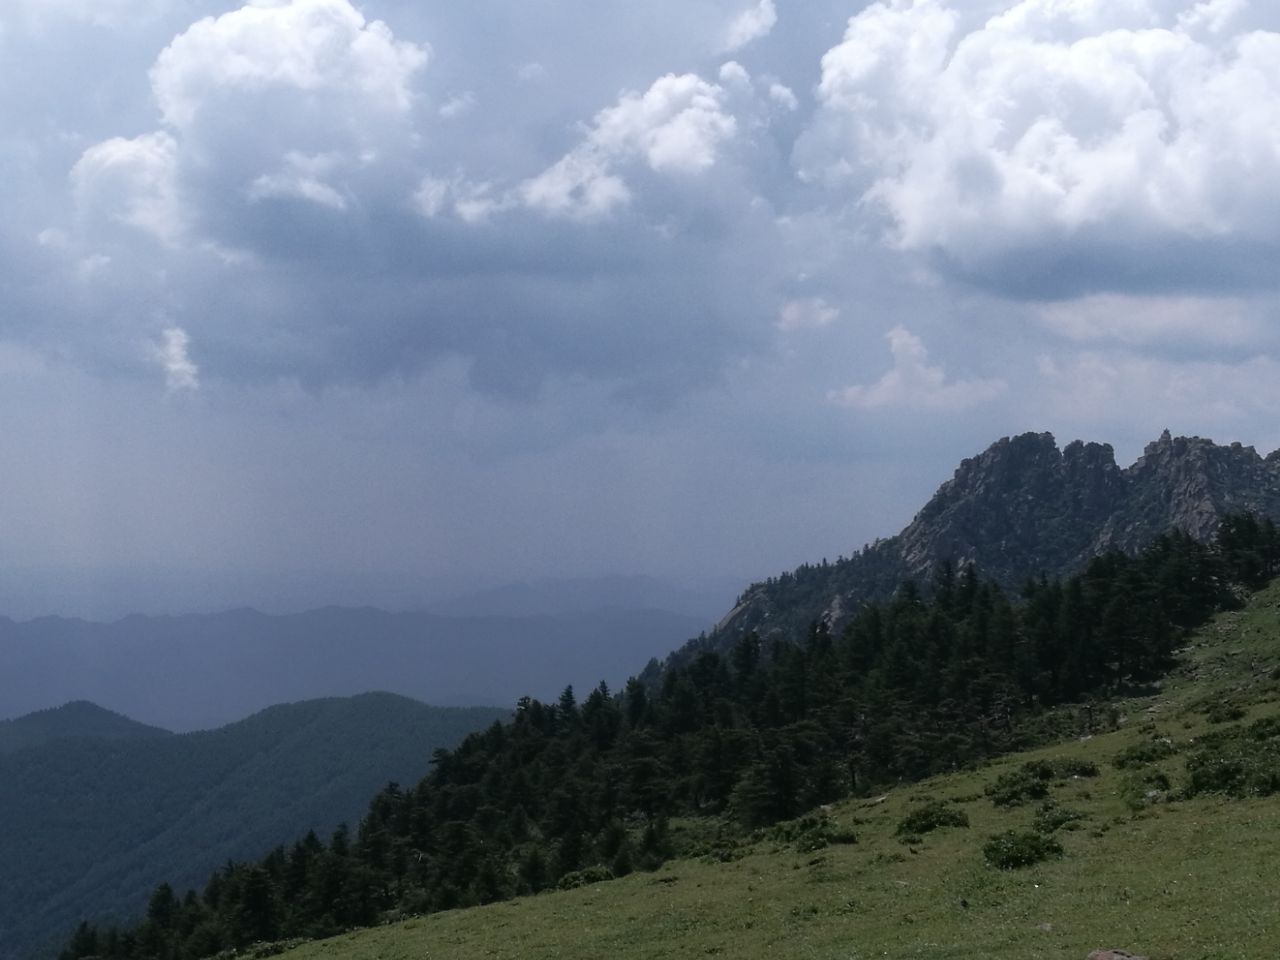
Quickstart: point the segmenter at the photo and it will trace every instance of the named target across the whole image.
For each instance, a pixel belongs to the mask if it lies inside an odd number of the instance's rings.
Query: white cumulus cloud
[[[72,169],[70,177],[77,204],[83,214],[129,225],[151,235],[162,242],[171,243],[179,240],[187,225],[178,189],[178,143],[167,132],[156,132],[131,139],[113,138],[90,147]]]
[[[727,28],[721,48],[722,53],[737,50],[767,36],[777,23],[777,12],[773,0],[759,0],[759,2],[738,14],[731,22]]]
[[[171,242],[202,239],[230,249],[262,238],[198,236],[192,227],[218,224],[236,230],[236,208],[271,200],[296,200],[342,212],[354,203],[397,193],[386,169],[401,169],[415,137],[410,116],[416,75],[428,61],[428,47],[396,39],[385,22],[367,19],[349,0],[252,0],[234,11],[196,21],[164,47],[149,72],[152,96],[163,121],[163,129],[131,139],[113,138],[86,149],[72,176],[83,215],[105,214]]]
[[[582,219],[598,218],[627,203],[632,194],[616,168],[627,163],[641,162],[654,172],[669,175],[694,175],[714,165],[721,145],[736,134],[737,122],[726,106],[727,91],[692,74],[667,75],[656,80],[645,93],[625,92],[616,105],[600,112],[580,144],[544,172],[522,184],[518,191],[525,205],[547,214]]]
[[[876,384],[851,386],[830,392],[827,398],[837,405],[861,409],[896,408],[931,410],[962,411],[992,400],[1004,393],[1007,388],[1005,381],[994,379],[955,380],[949,382],[942,367],[929,365],[927,351],[921,339],[899,325],[886,334],[893,360],[893,366]]]
[[[227,92],[258,93],[275,89],[359,96],[368,106],[397,111],[406,111],[413,101],[412,78],[428,61],[427,48],[395,39],[389,27],[381,21],[369,21],[347,0],[290,0],[282,3],[256,1],[235,11],[198,21],[163,50],[151,72],[152,87],[166,122],[180,128],[191,124],[208,102]]]
[[[1280,243],[1280,64],[1280,6],[1236,0],[1024,0],[982,20],[975,4],[932,0],[888,0],[872,4],[850,20],[844,40],[823,57],[819,115],[800,151],[803,176],[842,185],[888,218],[891,242],[908,250],[939,251],[963,267],[987,271],[1041,251],[1084,250],[1091,242],[1149,251],[1152,244]]]

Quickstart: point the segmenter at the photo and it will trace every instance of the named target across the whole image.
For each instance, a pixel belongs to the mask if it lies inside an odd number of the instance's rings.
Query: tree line
[[[1047,710],[1058,705],[1094,701],[1161,677],[1185,633],[1271,579],[1280,563],[1280,536],[1272,522],[1241,514],[1226,518],[1213,545],[1203,545],[1180,531],[1162,536],[1135,557],[1112,552],[1066,580],[1032,579],[1013,597],[970,567],[942,564],[926,587],[907,581],[888,602],[865,605],[837,635],[820,622],[795,642],[747,634],[725,651],[705,649],[687,664],[669,667],[654,685],[632,679],[619,694],[602,684],[580,701],[569,687],[554,704],[522,698],[512,718],[467,738],[457,749],[435,751],[429,773],[412,788],[391,784],[374,797],[354,832],[343,826],[326,840],[310,834],[254,863],[228,863],[200,890],[179,895],[166,883],[157,888],[141,923],[122,929],[80,924],[60,959],[192,960],[260,941],[318,937],[400,916],[471,906],[654,867],[679,851],[671,825],[680,818],[709,817],[744,831],[798,815],[820,804],[967,765],[1028,745]]]

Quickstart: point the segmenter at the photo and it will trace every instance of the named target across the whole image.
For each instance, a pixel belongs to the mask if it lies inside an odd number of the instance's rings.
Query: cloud
[[[693,74],[668,74],[655,81],[645,93],[625,92],[616,105],[600,112],[581,143],[540,175],[524,182],[518,190],[522,203],[544,214],[582,220],[598,219],[629,203],[631,192],[616,170],[619,165],[640,162],[654,172],[671,176],[689,176],[703,172],[715,164],[720,146],[737,132],[736,119],[726,110],[726,90]]]
[[[1049,303],[1036,307],[1036,313],[1043,324],[1060,335],[1075,341],[1112,341],[1134,345],[1178,341],[1206,344],[1243,344],[1255,341],[1265,328],[1255,305],[1241,298],[1220,298],[1157,296],[1145,297],[1110,294],[1099,294],[1066,301]]]
[[[492,184],[485,182],[471,182],[461,175],[448,179],[425,175],[411,197],[411,207],[424,218],[431,219],[451,214],[468,224],[477,224],[487,220],[496,213],[510,208],[512,200],[495,192]]]
[[[545,79],[547,72],[546,68],[540,63],[535,61],[523,64],[516,71],[517,78],[520,83],[533,83]]]
[[[423,46],[396,40],[386,23],[367,20],[348,0],[290,0],[265,4],[259,1],[222,16],[203,18],[174,40],[160,55],[150,74],[153,90],[166,123],[179,129],[192,125],[204,108],[228,95],[253,95],[279,90],[358,98],[365,107],[405,113],[413,102],[412,78],[427,62],[428,50]]]
[[[114,138],[90,147],[73,167],[70,178],[77,204],[83,216],[97,217],[136,228],[165,243],[174,243],[185,233],[187,221],[178,188],[178,143],[169,133],[157,132],[130,139]]]
[[[798,109],[799,102],[794,92],[784,84],[775,81],[770,83],[768,90],[768,95],[773,102],[791,111]]]
[[[957,412],[969,409],[994,399],[1004,393],[1008,387],[1004,381],[996,379],[965,380],[948,382],[943,368],[928,365],[928,354],[921,339],[899,325],[886,334],[893,360],[893,367],[874,385],[857,385],[830,392],[827,398],[836,405],[860,409],[895,408]]]
[[[819,297],[800,300],[794,300],[785,304],[781,310],[777,324],[778,329],[788,332],[806,329],[820,329],[831,325],[840,315],[840,310],[830,305],[825,299]]]
[[[310,156],[290,151],[284,158],[284,169],[276,173],[262,175],[253,181],[248,190],[248,196],[254,200],[273,198],[291,198],[303,200],[339,211],[345,210],[348,206],[346,198],[333,187],[324,181],[323,177],[341,163],[341,159],[329,154]]]
[[[60,20],[78,21],[101,27],[116,27],[155,17],[165,12],[172,6],[173,0],[7,0],[7,4],[14,13],[23,15],[38,26],[47,26]],[[0,13],[0,22],[4,15]]]
[[[951,269],[1001,288],[1034,294],[1222,282],[1222,259],[1235,259],[1228,282],[1240,282],[1242,272],[1260,283],[1280,244],[1280,143],[1270,134],[1280,123],[1280,7],[1219,0],[1206,4],[1174,0],[1024,0],[983,21],[966,5],[934,0],[875,2],[850,20],[843,42],[823,56],[819,114],[797,152],[804,177],[849,190],[865,209],[884,216],[888,241],[900,249],[939,255]]]
[[[1038,401],[1047,417],[1088,423],[1092,429],[1120,430],[1135,423],[1146,423],[1148,431],[1158,424],[1177,424],[1180,432],[1221,436],[1226,430],[1272,430],[1271,426],[1280,410],[1280,362],[1262,353],[1237,362],[1209,361],[1176,362],[1129,352],[1085,351],[1060,357],[1042,356],[1037,365],[1041,380]]]
[[[760,0],[756,5],[743,11],[732,20],[726,31],[720,52],[730,52],[735,51],[767,36],[777,23],[777,13],[773,0]]]
[[[172,392],[185,391],[194,391],[199,389],[199,369],[189,356],[190,337],[184,329],[174,327],[163,330],[161,342],[151,344],[151,353],[153,358],[164,370],[168,389]]]
[[[259,239],[244,235],[252,220],[236,212],[272,200],[293,200],[339,212],[347,210],[355,196],[371,200],[390,188],[388,174],[411,147],[413,132],[408,113],[414,101],[413,79],[428,61],[427,47],[396,40],[384,22],[368,21],[346,0],[291,0],[269,3],[254,2],[221,16],[200,19],[166,45],[149,72],[152,95],[165,128],[130,139],[112,138],[87,148],[71,174],[82,222],[105,218],[135,227],[170,244],[199,237],[229,250],[252,245]]]
[[[472,111],[477,103],[477,97],[473,91],[466,91],[449,98],[438,110],[439,116],[445,119],[454,119],[462,116]]]

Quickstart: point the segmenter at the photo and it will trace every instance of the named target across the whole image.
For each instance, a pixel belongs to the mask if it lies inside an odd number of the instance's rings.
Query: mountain
[[[45,709],[16,719],[0,721],[0,755],[60,740],[89,737],[107,740],[128,740],[171,736],[170,731],[140,723],[86,701],[75,701],[56,708]]]
[[[133,616],[108,624],[53,617],[20,622],[0,618],[0,713],[12,716],[72,700],[87,699],[143,721],[179,731],[216,727],[276,703],[384,690],[436,704],[512,706],[524,694],[551,700],[569,683],[585,692],[604,680],[617,687],[652,657],[662,655],[709,627],[712,619],[652,610],[614,610],[535,616],[445,616],[428,613],[390,613],[370,608],[331,607],[294,615],[274,616],[247,609],[215,614],[166,617]]]
[[[104,739],[80,736],[47,740],[0,757],[0,959],[9,960],[46,946],[55,948],[81,917],[128,918],[140,913],[156,884],[167,879],[180,891],[202,884],[212,870],[229,859],[261,856],[278,843],[292,841],[313,828],[324,837],[342,821],[357,821],[371,794],[390,781],[414,782],[426,772],[433,753],[509,714],[501,709],[439,709],[391,694],[369,694],[348,699],[329,699],[277,706],[218,730],[182,735]],[[75,705],[48,713],[60,718],[115,716],[90,705]],[[48,714],[11,722],[17,729],[50,728]],[[117,731],[131,722],[119,716],[110,722]]]
[[[667,611],[698,619],[710,627],[727,607],[726,602],[742,589],[743,581],[726,579],[685,587],[648,576],[606,576],[580,579],[546,579],[508,584],[435,602],[429,606],[429,612],[450,616],[557,616],[629,610]]]
[[[633,896],[655,908],[623,932],[610,917],[613,945],[629,956],[789,955],[815,915],[804,902],[841,906],[844,940],[809,951],[823,956],[865,949],[860,927],[902,916],[909,894],[896,881],[934,884],[941,878],[893,871],[932,829],[974,823],[1011,832],[976,838],[949,870],[955,913],[977,903],[988,925],[1003,922],[1000,905],[1014,889],[994,876],[1065,850],[1055,834],[1084,818],[1094,839],[1131,832],[1123,815],[1167,802],[1179,846],[1230,797],[1263,799],[1273,817],[1280,785],[1280,678],[1275,611],[1280,531],[1251,517],[1235,517],[1205,546],[1183,532],[1162,534],[1135,555],[1108,554],[1067,580],[1040,580],[1016,597],[970,570],[862,609],[839,636],[819,630],[806,642],[763,645],[745,637],[725,656],[709,651],[667,670],[655,690],[636,680],[617,695],[594,689],[580,701],[567,692],[554,703],[521,702],[512,717],[437,755],[427,776],[412,788],[388,787],[373,797],[353,834],[286,848],[254,863],[227,863],[209,878],[202,895],[175,900],[171,886],[158,887],[145,918],[124,934],[82,925],[68,944],[65,960],[146,960],[276,952],[260,944],[327,936],[436,912],[459,919],[459,909],[656,870],[677,854],[731,871],[739,858],[758,855],[740,903],[750,919],[777,920],[766,943],[735,922],[732,934],[716,919],[723,906],[669,924],[661,904],[717,900],[715,887],[670,889],[691,871],[710,884],[711,874],[688,862],[665,875],[626,882]],[[1182,881],[1184,867],[1154,879],[1144,873],[1151,834],[1124,847],[1135,859],[1069,875],[1088,882],[1073,923],[1129,902],[1135,886],[1163,906],[1152,917],[1217,908],[1212,878]],[[974,779],[914,806],[898,801],[888,825],[875,798],[897,785],[976,768],[1005,754],[1052,743],[1053,754],[1026,757],[976,789]],[[515,908],[487,915],[496,928],[485,949],[502,955],[559,956],[554,944],[528,944]],[[1231,942],[1275,942],[1256,920],[1270,895],[1255,874],[1232,885],[1250,906]],[[942,936],[923,941],[879,943],[875,955],[976,956],[968,939]],[[1117,732],[1127,718],[1116,775],[1100,779],[1099,761],[1081,757],[1092,741]],[[1215,833],[1213,856],[1196,847],[1197,864],[1231,871],[1244,836]],[[1215,939],[1151,955],[1214,956]],[[836,857],[851,875],[826,879],[806,871]],[[345,936],[310,953],[347,957],[354,938]],[[1029,923],[1017,955],[1069,956],[1058,949],[1028,950]],[[382,940],[364,956],[414,955]],[[461,955],[472,946],[444,934],[432,942]],[[1058,883],[1045,883],[1039,910],[1058,904]],[[859,846],[864,826],[874,855],[824,850]],[[1265,813],[1256,806],[1226,815],[1242,824]],[[1252,607],[1208,624],[1262,588]],[[592,940],[592,930],[565,926],[559,928],[571,940]],[[911,898],[910,913],[934,910],[928,894]],[[778,888],[788,889],[786,916],[773,914]],[[851,801],[869,812],[847,805],[838,825],[828,817],[834,805]],[[1158,694],[1181,684],[1176,711]],[[726,936],[677,938],[693,926]],[[1111,848],[1079,840],[1077,855]],[[1192,814],[1171,807],[1174,801],[1197,801]],[[1162,937],[1165,925],[1131,933]]]
[[[730,957],[736,960],[811,957],[1019,960],[1084,960],[1105,948],[1156,959],[1274,960],[1279,940],[1273,874],[1280,843],[1280,795],[1208,778],[1204,774],[1280,771],[1280,718],[1275,693],[1280,670],[1279,588],[1272,586],[1242,611],[1225,614],[1191,638],[1167,682],[1143,695],[1108,703],[1115,721],[1088,738],[1069,734],[1063,741],[980,766],[842,801],[809,816],[741,837],[707,836],[694,856],[603,883],[584,877],[562,889],[513,901],[409,919],[290,949],[279,960],[377,960],[445,954],[454,960],[520,956],[523,960],[649,960],[660,957]],[[1011,846],[1010,838],[1048,857],[1037,864],[1000,867],[992,859]],[[1020,783],[1041,792],[1041,799],[1017,798],[999,786]],[[1044,781],[1026,774],[1047,769],[1075,772]]]
[[[1172,437],[1166,430],[1131,467],[1119,468],[1111,445],[1076,441],[1059,450],[1052,433],[1030,433],[1002,439],[977,456],[965,460],[903,531],[836,562],[805,566],[747,589],[705,642],[694,642],[686,653],[710,646],[724,650],[749,630],[765,636],[799,637],[817,620],[839,630],[860,603],[888,597],[906,579],[928,581],[942,563],[975,564],[983,576],[1014,590],[1034,575],[1065,576],[1080,570],[1090,559],[1112,549],[1132,553],[1170,529],[1182,529],[1203,543],[1213,536],[1223,515],[1245,511],[1280,518],[1280,450],[1262,458],[1251,446],[1222,445],[1197,437]]]

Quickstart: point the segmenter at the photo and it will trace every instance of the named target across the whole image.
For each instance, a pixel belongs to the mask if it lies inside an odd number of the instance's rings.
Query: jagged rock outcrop
[[[1220,445],[1199,437],[1174,437],[1166,430],[1130,468],[1118,467],[1111,445],[1073,441],[1060,451],[1051,433],[1030,433],[1002,439],[977,456],[966,460],[902,532],[834,564],[811,565],[751,587],[704,643],[724,647],[749,630],[791,638],[799,637],[813,621],[825,621],[837,630],[861,602],[886,597],[907,577],[927,581],[942,562],[975,563],[983,576],[1015,589],[1029,577],[1069,575],[1108,549],[1135,552],[1161,534],[1178,527],[1204,542],[1213,536],[1223,515],[1246,510],[1280,519],[1280,450],[1262,458],[1252,446]]]

